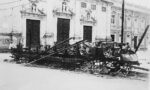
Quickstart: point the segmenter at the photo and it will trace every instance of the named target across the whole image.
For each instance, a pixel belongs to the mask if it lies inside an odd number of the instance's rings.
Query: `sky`
[[[16,18],[17,19],[18,15],[16,15],[17,13],[15,13],[15,10],[17,11],[17,8],[14,9],[12,10],[12,9],[9,9],[9,10],[1,10],[6,8],[9,8],[15,6],[21,5],[22,3],[27,3],[28,2],[28,0],[20,0],[20,1],[19,0],[0,0],[0,32],[1,32],[1,28],[5,28],[5,31],[7,31],[8,30],[9,32],[10,28],[14,27],[12,26],[12,23],[19,23],[19,19],[18,22],[14,22]],[[125,2],[131,3],[130,4],[135,4],[135,5],[143,6],[143,7],[146,7],[150,9],[150,0],[125,0]],[[15,3],[9,3],[9,4],[6,4],[6,3],[8,3],[8,2],[14,2],[15,1]],[[14,15],[14,18],[12,20],[11,15]],[[122,0],[119,0],[119,1],[122,1]],[[19,2],[16,2],[16,1],[19,1]],[[8,29],[7,27],[9,27]],[[18,28],[17,26],[16,28]],[[20,1],[22,1],[20,2]],[[4,4],[5,3],[5,4]],[[19,10],[18,10],[19,11]]]

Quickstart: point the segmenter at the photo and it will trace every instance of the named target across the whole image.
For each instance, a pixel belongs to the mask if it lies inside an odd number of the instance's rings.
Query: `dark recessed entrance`
[[[115,41],[115,35],[111,35],[112,42],[113,41]]]
[[[83,29],[84,27],[83,35],[83,39],[88,41],[91,42],[92,42],[92,26],[84,26]]]
[[[136,50],[137,44],[137,40],[138,40],[136,35],[135,37],[134,35],[134,47]]]
[[[69,38],[70,24],[70,19],[66,19],[58,18],[57,27],[57,43],[58,43],[65,40]],[[69,44],[69,40],[67,43]]]
[[[26,46],[29,47],[36,47],[40,45],[40,20],[33,20],[27,19],[26,22]]]

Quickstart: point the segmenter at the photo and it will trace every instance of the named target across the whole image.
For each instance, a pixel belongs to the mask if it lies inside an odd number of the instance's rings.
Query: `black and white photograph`
[[[150,0],[0,0],[0,90],[150,90]]]

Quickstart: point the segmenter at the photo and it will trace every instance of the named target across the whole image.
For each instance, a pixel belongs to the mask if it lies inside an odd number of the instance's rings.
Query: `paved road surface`
[[[135,80],[116,78],[98,77],[91,75],[75,73],[76,72],[63,71],[50,69],[44,68],[29,67],[25,67],[21,65],[12,64],[4,63],[0,63],[0,90],[148,90],[148,80],[146,81],[139,80]]]
[[[80,73],[74,72],[57,70],[45,68],[30,67],[26,67],[22,65],[17,64],[7,63],[3,62],[4,59],[9,57],[10,54],[0,54],[0,90],[148,90],[149,80],[144,80],[146,81],[126,78],[120,78],[102,77],[97,77],[93,75]]]

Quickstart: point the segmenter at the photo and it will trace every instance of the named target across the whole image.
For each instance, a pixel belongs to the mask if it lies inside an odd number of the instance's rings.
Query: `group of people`
[[[127,44],[123,45],[122,49],[129,50],[131,50],[131,48],[129,44],[130,43],[125,43]]]

